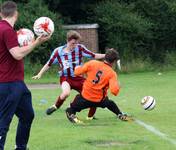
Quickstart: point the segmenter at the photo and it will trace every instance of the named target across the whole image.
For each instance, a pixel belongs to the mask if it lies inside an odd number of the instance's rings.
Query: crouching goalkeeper
[[[125,114],[122,113],[118,107],[113,101],[108,98],[107,94],[107,90],[110,89],[110,91],[113,95],[117,96],[120,88],[118,84],[116,72],[112,69],[113,64],[115,64],[119,58],[119,54],[115,49],[111,48],[112,49],[108,49],[106,53],[104,62],[99,61],[95,60],[92,60],[86,63],[82,66],[75,68],[75,75],[77,76],[81,75],[86,74],[86,79],[83,85],[83,89],[81,93],[82,94],[77,95],[73,101],[70,105],[70,107],[66,109],[66,113],[67,117],[71,122],[76,123],[81,123],[81,122],[76,116],[76,112],[79,112],[84,109],[91,107],[96,107],[107,108],[111,111],[116,114],[119,119],[123,121],[127,121],[131,120],[131,118]]]

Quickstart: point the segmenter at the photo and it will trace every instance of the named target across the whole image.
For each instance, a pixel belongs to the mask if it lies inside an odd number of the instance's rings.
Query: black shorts
[[[87,100],[80,95],[77,95],[74,100],[71,104],[70,107],[71,105],[72,110],[74,110],[74,112],[79,112],[84,109],[92,107],[99,107],[104,108],[109,106],[112,101],[108,99],[110,98],[106,97],[102,100],[99,102],[94,102]]]

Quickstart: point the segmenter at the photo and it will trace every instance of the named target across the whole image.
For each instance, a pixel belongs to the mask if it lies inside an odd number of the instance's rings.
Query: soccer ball
[[[30,30],[26,28],[23,28],[17,31],[18,42],[20,46],[26,46],[30,44],[35,40],[34,33]]]
[[[34,23],[33,27],[34,31],[37,36],[46,35],[50,35],[50,34],[52,35],[54,31],[54,24],[52,20],[50,18],[46,17],[41,17],[37,19]]]
[[[142,98],[141,103],[142,107],[146,110],[150,110],[154,109],[154,108],[156,104],[156,103],[155,99],[151,96],[146,96]]]

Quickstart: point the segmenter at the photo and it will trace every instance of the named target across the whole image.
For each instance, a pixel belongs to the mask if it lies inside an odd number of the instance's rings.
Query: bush
[[[169,48],[170,52],[175,51],[176,49],[175,44],[176,34],[176,25],[175,27],[176,21],[176,5],[175,1],[165,0],[137,0],[133,9],[136,12],[140,15],[145,17],[147,19],[153,24],[152,27],[150,31],[153,36],[149,39],[149,43],[148,47],[150,48],[150,55],[152,59],[156,62],[158,62],[163,63],[165,58],[165,54]]]
[[[164,61],[165,67],[172,69],[175,69],[176,65],[176,62],[175,64],[176,60],[176,52],[172,51],[173,52],[168,52],[167,50]]]
[[[99,3],[98,6],[94,8],[95,14],[95,18],[96,22],[100,25],[99,33],[100,37],[100,47],[103,48],[107,46],[110,47],[119,47],[120,54],[126,59],[130,60],[141,57],[142,59],[146,57],[150,57],[153,62],[164,63],[165,55],[166,51],[169,49],[168,53],[175,51],[176,49],[175,41],[176,37],[176,2],[168,0],[135,0],[137,1],[131,0],[127,0],[123,1],[119,0],[109,0]]]
[[[141,56],[145,56],[148,54],[147,51],[146,45],[144,45],[144,41],[150,37],[151,35],[149,31],[152,25],[151,23],[136,13],[132,12],[130,8],[125,5],[122,5],[116,1],[108,1],[98,5],[95,9],[96,19],[100,26],[100,36],[101,34],[100,41],[101,43],[104,42],[106,43],[106,46],[111,47],[119,48],[119,51],[121,55],[122,56],[126,59],[130,59],[131,61],[134,57]]]
[[[139,58],[135,58],[137,59],[134,59],[130,61],[121,60],[122,64],[122,70],[120,70],[124,73],[137,72],[139,72],[152,71],[156,69],[155,64],[154,66],[149,58],[143,59]]]

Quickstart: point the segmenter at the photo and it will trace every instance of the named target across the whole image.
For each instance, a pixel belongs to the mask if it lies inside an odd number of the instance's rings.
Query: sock
[[[93,117],[96,111],[96,107],[92,107],[89,109],[88,116],[89,117]]]
[[[60,106],[64,103],[65,99],[62,100],[60,97],[61,96],[59,96],[55,104],[56,107],[59,108],[60,108]]]

